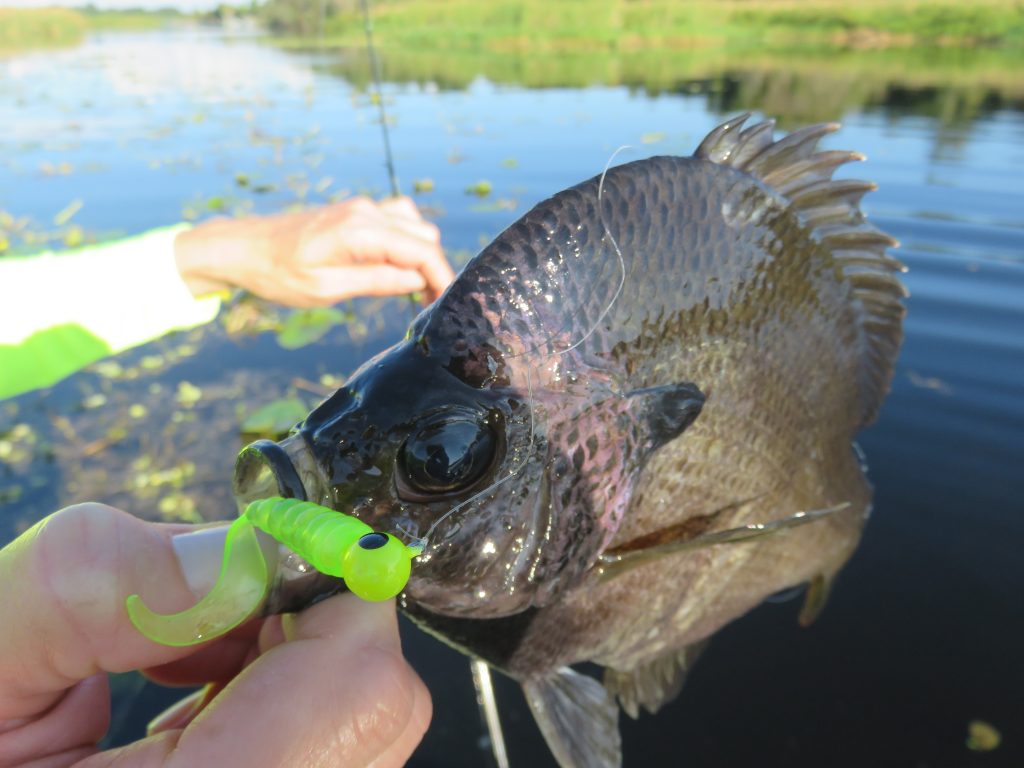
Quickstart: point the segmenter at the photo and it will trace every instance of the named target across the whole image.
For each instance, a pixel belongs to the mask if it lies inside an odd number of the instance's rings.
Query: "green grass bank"
[[[644,0],[381,0],[372,4],[375,34],[381,46],[549,50],[623,50],[717,46],[766,48],[799,45],[826,45],[860,48],[906,47],[915,45],[1006,47],[1024,45],[1024,2],[1014,0],[842,0]],[[309,0],[267,0],[262,15],[277,33],[310,32],[310,24],[319,19]],[[323,30],[325,38],[340,44],[358,44],[363,34],[360,2],[344,0],[329,7]]]
[[[154,12],[136,11],[111,11],[91,9],[51,8],[14,8],[0,7],[0,51],[16,51],[38,48],[62,47],[78,43],[89,30],[135,30],[159,28],[169,23],[180,22],[190,17],[171,9]]]

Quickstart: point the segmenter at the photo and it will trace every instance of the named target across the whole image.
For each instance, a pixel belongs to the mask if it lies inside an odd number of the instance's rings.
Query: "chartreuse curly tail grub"
[[[222,635],[240,624],[252,615],[263,602],[269,585],[268,568],[252,523],[244,515],[234,521],[228,531],[224,547],[224,555],[218,578],[211,591],[192,607],[174,614],[158,614],[145,605],[138,594],[132,594],[126,600],[126,608],[130,619],[137,629],[148,638],[165,645],[174,646],[186,646],[198,644]]]
[[[412,559],[421,553],[421,548],[404,545],[392,535],[376,532],[358,519],[310,502],[273,497],[252,502],[229,529],[225,543],[223,561],[218,579],[211,591],[194,606],[179,613],[164,615],[153,612],[134,594],[127,598],[126,605],[131,622],[146,636],[165,645],[184,646],[201,643],[223,634],[249,618],[263,603],[269,584],[270,574],[254,529],[259,528],[325,574],[344,578],[350,591],[368,601],[380,601],[392,598],[402,591],[409,579]]]
[[[257,527],[309,562],[314,568],[328,575],[344,578],[349,590],[367,601],[382,601],[396,596],[403,590],[410,576],[412,559],[421,553],[421,548],[405,545],[393,535],[377,532],[358,519],[310,502],[273,497],[249,503],[244,514]]]

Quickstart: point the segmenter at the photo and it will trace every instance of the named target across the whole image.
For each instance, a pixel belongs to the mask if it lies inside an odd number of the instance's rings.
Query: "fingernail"
[[[209,701],[214,693],[214,684],[211,683],[187,696],[158,715],[147,725],[146,734],[150,735],[172,729],[181,728],[188,724]]]
[[[217,581],[223,558],[224,546],[229,524],[217,526],[172,536],[172,545],[184,577],[191,591],[200,598],[206,595]]]

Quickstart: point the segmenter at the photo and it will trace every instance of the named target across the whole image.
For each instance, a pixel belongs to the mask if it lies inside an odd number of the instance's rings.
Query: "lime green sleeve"
[[[53,384],[95,360],[162,336],[169,331],[193,327],[213,320],[220,308],[218,297],[195,299],[178,273],[174,256],[174,240],[189,225],[179,225],[116,241],[62,253],[45,252],[30,257],[0,257],[0,399]]]

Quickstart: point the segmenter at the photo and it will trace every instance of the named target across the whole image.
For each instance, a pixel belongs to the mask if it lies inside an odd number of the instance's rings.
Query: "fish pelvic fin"
[[[553,755],[561,768],[619,768],[622,762],[621,739],[617,722],[619,709],[609,691],[596,680],[564,666],[550,677],[524,681],[523,688],[530,709]]]
[[[750,114],[734,117],[711,131],[697,149],[694,156],[746,172],[786,198],[791,208],[811,231],[811,235],[832,254],[848,287],[848,295],[859,320],[861,359],[859,382],[862,426],[873,421],[890,386],[895,362],[902,340],[903,302],[908,293],[896,275],[905,271],[904,265],[886,252],[899,243],[869,223],[860,208],[860,199],[876,186],[869,182],[831,178],[838,166],[865,158],[859,153],[847,151],[817,151],[818,140],[839,128],[838,123],[824,123],[801,128],[776,141],[773,137],[774,122],[767,121],[743,128]]]
[[[819,574],[812,579],[808,587],[798,618],[799,626],[808,627],[819,617],[825,606],[829,597],[834,577],[824,574]]]
[[[605,669],[603,682],[610,695],[616,698],[623,710],[633,719],[638,718],[641,707],[651,714],[655,714],[662,706],[675,698],[682,689],[689,672],[699,655],[708,644],[707,639],[668,652],[643,663],[628,671],[622,671],[609,667]]]

